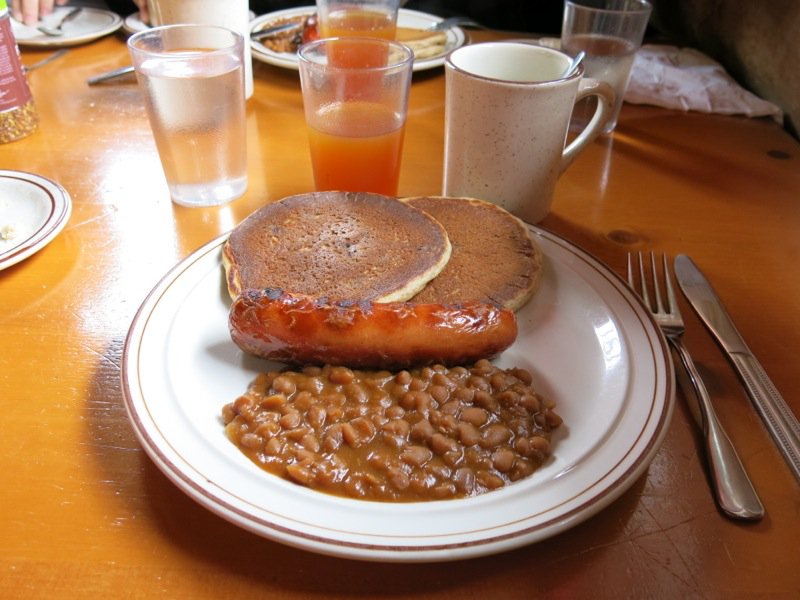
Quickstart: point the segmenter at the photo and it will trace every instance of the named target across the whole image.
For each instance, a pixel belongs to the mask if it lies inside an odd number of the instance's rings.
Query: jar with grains
[[[6,0],[0,0],[0,143],[10,142],[28,135],[36,129],[38,123],[38,119],[31,93],[20,58],[19,52],[12,29]]]

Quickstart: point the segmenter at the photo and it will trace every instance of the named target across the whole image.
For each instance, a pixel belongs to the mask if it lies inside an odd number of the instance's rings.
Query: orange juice
[[[349,101],[326,106],[315,121],[324,125],[317,128],[309,126],[309,140],[316,190],[364,191],[392,195],[397,195],[404,129],[401,117],[383,105],[367,102]]]
[[[345,9],[331,12],[325,21],[320,24],[321,37],[343,37],[358,36],[373,37],[394,40],[396,31],[396,24],[391,14],[382,12],[356,9]]]
[[[374,11],[354,9],[345,9],[331,12],[320,24],[321,37],[371,37],[394,40],[396,32],[396,24],[391,14]],[[331,63],[337,66],[352,67],[360,67],[379,66],[385,64],[387,53],[371,48],[343,45],[332,48]]]

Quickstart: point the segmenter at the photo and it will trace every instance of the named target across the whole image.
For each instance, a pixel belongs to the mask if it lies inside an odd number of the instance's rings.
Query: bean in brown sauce
[[[299,372],[285,371],[259,374],[245,393],[222,409],[227,436],[255,463],[271,473],[310,488],[333,494],[373,500],[396,501],[436,500],[478,495],[529,476],[552,455],[551,432],[562,424],[551,403],[543,401],[534,390],[530,373],[522,369],[501,370],[485,359],[470,367],[447,368],[441,365],[397,373],[352,370],[344,367],[308,367]]]

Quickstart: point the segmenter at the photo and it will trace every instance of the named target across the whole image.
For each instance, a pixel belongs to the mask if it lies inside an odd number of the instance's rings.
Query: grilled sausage
[[[479,302],[467,302],[456,305],[336,301],[289,294],[278,289],[267,288],[263,290],[248,290],[239,295],[230,308],[229,325],[232,339],[245,352],[265,359],[294,364],[325,364],[344,365],[355,368],[405,368],[436,363],[447,365],[467,364],[496,355],[513,343],[518,333],[514,311]]]

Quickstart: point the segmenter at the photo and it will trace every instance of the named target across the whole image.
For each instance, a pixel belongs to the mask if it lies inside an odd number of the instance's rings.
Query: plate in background
[[[447,41],[442,52],[437,55],[414,61],[413,71],[432,69],[443,65],[447,54],[452,50],[465,44],[467,40],[466,34],[460,27],[454,27],[447,30]],[[251,46],[253,57],[263,62],[276,66],[295,70],[299,70],[298,59],[295,53],[283,53],[272,51],[258,41],[251,41]],[[268,27],[270,23],[283,19],[312,14],[316,8],[312,6],[306,6],[272,12],[261,16],[250,22],[250,34]],[[443,20],[441,17],[418,11],[400,8],[398,15],[398,26],[417,29],[425,29]]]
[[[35,47],[49,47],[70,46],[91,41],[112,33],[121,27],[123,22],[122,18],[115,13],[106,10],[90,8],[83,8],[81,12],[72,20],[63,25],[63,36],[49,36],[41,32],[34,26],[29,26],[12,19],[12,30],[19,45]],[[49,27],[55,27],[67,13],[75,7],[55,7],[53,13],[42,18],[39,23]]]
[[[0,270],[16,264],[35,253],[52,241],[64,227],[69,219],[72,207],[70,196],[62,186],[48,179],[31,173],[8,170],[0,170]]]

